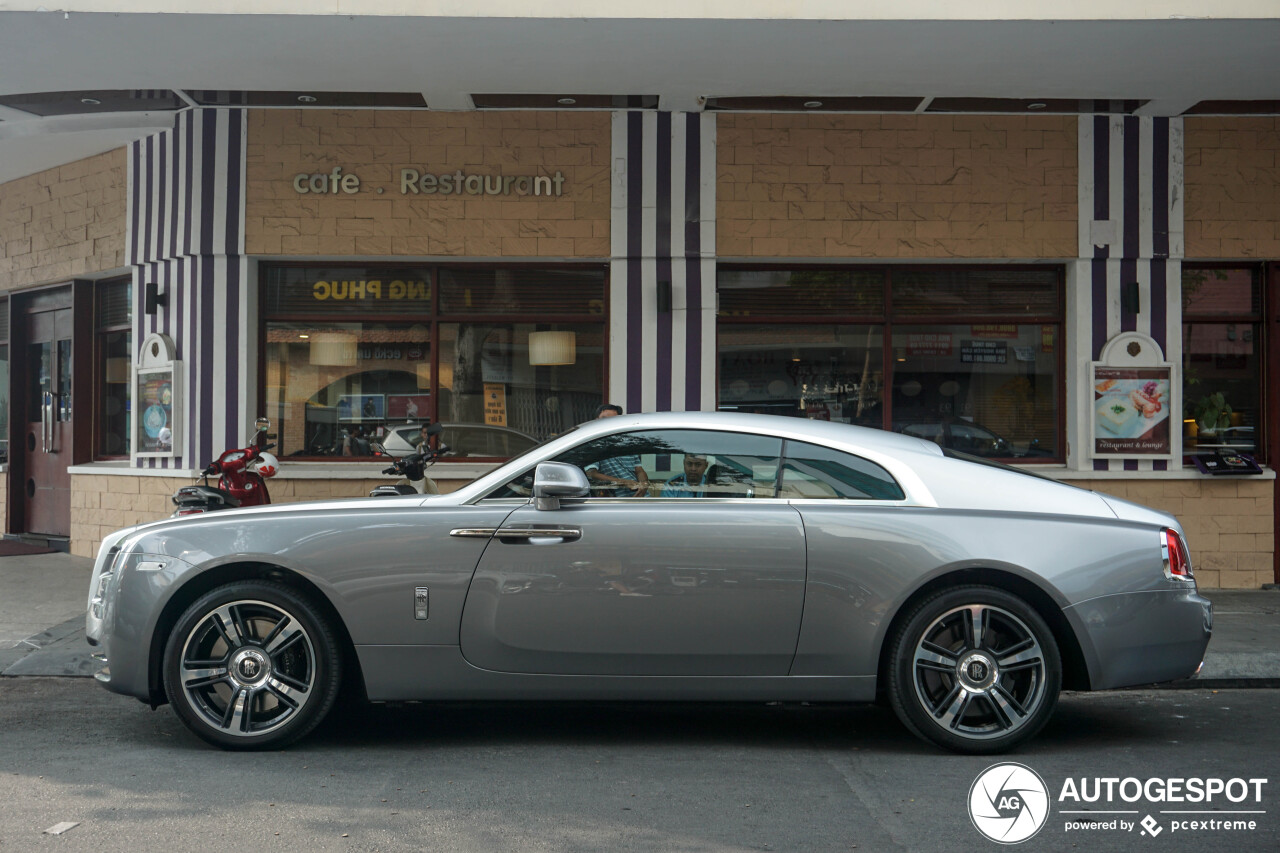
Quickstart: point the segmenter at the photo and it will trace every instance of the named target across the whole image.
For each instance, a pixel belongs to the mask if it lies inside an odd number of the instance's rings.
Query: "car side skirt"
[[[861,702],[875,700],[875,676],[785,676],[759,677],[547,675],[502,673],[479,669],[466,662],[458,646],[361,645],[356,648],[370,701],[443,700],[591,700],[812,701]]]

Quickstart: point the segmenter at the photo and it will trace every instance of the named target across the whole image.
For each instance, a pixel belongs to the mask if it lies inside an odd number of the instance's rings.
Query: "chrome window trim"
[[[756,428],[730,423],[711,423],[696,417],[681,420],[674,412],[668,424],[619,425],[609,423],[613,418],[600,422],[589,422],[575,429],[572,435],[578,440],[571,440],[569,435],[553,440],[542,446],[543,453],[529,467],[502,475],[506,465],[462,488],[458,492],[478,491],[478,495],[462,497],[462,504],[473,505],[485,500],[485,494],[531,471],[538,463],[551,460],[568,450],[615,431],[619,433],[662,430],[693,430],[711,432],[727,432],[814,444],[861,458],[880,466],[896,481],[906,495],[904,501],[884,501],[876,499],[831,499],[845,501],[868,501],[880,505],[908,505],[924,507],[937,507],[938,503],[919,475],[906,463],[887,453],[841,441],[833,441],[795,429],[788,429],[786,423],[778,423],[778,428],[763,432]],[[913,439],[923,447],[937,448],[924,439]],[[884,433],[886,437],[899,435],[894,433]],[[637,500],[655,500],[648,496]],[[609,500],[628,500],[628,498],[612,498]],[[694,413],[708,417],[711,413]],[[785,456],[780,456],[778,461],[785,462]],[[598,429],[591,429],[596,424],[602,424]],[[801,424],[812,423],[804,419]],[[485,484],[492,476],[493,482]],[[791,419],[779,418],[783,422]]]

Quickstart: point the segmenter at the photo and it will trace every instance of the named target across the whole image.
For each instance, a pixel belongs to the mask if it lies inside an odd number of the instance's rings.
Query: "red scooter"
[[[265,480],[278,473],[279,463],[275,456],[267,451],[276,445],[267,443],[270,421],[260,417],[255,423],[255,439],[248,447],[228,449],[202,471],[203,483],[180,488],[171,498],[177,508],[172,517],[177,517],[236,507],[264,505],[271,503]],[[219,476],[217,487],[209,486],[208,478],[215,475]]]

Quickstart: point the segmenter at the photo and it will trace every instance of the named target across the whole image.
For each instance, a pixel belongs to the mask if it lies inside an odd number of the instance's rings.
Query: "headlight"
[[[114,572],[106,571],[99,576],[97,584],[91,595],[89,608],[92,615],[95,619],[101,620],[104,614],[106,594],[110,584],[114,577]]]

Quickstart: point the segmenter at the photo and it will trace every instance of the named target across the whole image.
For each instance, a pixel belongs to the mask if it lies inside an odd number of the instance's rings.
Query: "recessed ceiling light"
[[[306,334],[299,334],[299,338],[302,339],[308,339],[310,335]]]
[[[1034,102],[1027,104],[1027,110],[1042,110],[1046,108],[1047,104],[1043,102]]]
[[[576,99],[571,97],[562,97],[557,100],[557,104],[568,106],[576,104]]]
[[[823,102],[819,100],[811,100],[805,101],[802,105],[806,108],[813,109],[819,108],[823,106]]]
[[[318,100],[316,97],[308,95],[299,95],[297,98],[298,101],[302,103],[314,103]]]
[[[81,103],[87,105],[100,105],[101,101],[98,99],[90,97],[86,97],[81,99]]]

